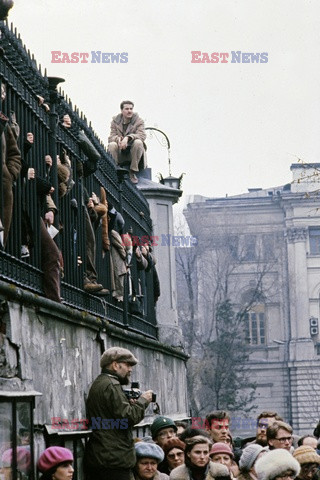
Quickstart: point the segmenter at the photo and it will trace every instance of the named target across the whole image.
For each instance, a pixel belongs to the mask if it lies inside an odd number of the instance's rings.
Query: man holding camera
[[[93,383],[90,389],[87,401],[87,417],[92,426],[92,434],[86,448],[85,461],[87,480],[132,480],[131,471],[136,461],[132,431],[133,427],[143,419],[146,408],[152,400],[152,390],[146,391],[136,400],[129,400],[122,389],[122,385],[128,385],[133,366],[139,362],[129,350],[119,347],[111,347],[104,352],[101,358],[100,364],[102,371]],[[93,428],[99,424],[102,428]]]

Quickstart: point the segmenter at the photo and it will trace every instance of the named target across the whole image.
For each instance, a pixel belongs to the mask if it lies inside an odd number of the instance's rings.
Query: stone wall
[[[35,424],[51,424],[51,417],[61,417],[71,420],[75,418],[85,418],[85,397],[93,380],[100,372],[99,362],[102,351],[110,346],[119,345],[130,349],[139,360],[139,364],[134,369],[131,381],[139,381],[141,390],[151,389],[156,392],[161,413],[176,418],[185,418],[188,414],[185,362],[187,357],[180,351],[138,334],[111,325],[98,319],[47,300],[38,298],[38,304],[29,304],[15,300],[2,298],[7,311],[3,313],[0,338],[0,390],[38,391],[43,395],[36,397]],[[154,416],[150,406],[145,421],[152,422]]]

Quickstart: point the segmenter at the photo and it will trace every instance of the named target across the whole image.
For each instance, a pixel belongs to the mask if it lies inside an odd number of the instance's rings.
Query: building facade
[[[267,189],[251,189],[248,193],[224,198],[198,198],[187,206],[184,212],[192,235],[198,236],[197,271],[198,290],[197,295],[197,327],[200,332],[207,332],[210,306],[214,293],[213,288],[219,278],[220,283],[225,282],[228,297],[236,310],[248,305],[245,321],[245,337],[250,353],[248,367],[257,387],[254,404],[258,407],[249,414],[253,417],[261,410],[277,410],[293,427],[296,434],[311,433],[319,419],[320,411],[318,400],[320,385],[320,349],[319,326],[320,304],[320,245],[319,174],[320,164],[292,164],[293,181],[284,186]]]

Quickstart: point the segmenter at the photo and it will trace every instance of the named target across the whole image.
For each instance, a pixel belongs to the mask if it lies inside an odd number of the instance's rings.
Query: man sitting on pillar
[[[121,113],[112,118],[110,135],[108,139],[108,150],[114,159],[117,165],[121,166],[127,163],[130,163],[130,181],[135,184],[139,182],[136,174],[139,170],[139,165],[140,161],[144,162],[141,168],[146,168],[146,146],[144,142],[146,138],[146,135],[144,125],[144,121],[140,118],[138,114],[133,112],[134,103],[130,101],[122,101],[120,105]]]

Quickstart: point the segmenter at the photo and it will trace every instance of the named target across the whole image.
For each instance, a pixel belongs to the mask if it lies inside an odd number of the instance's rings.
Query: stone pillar
[[[182,335],[180,327],[178,325],[178,317],[176,301],[176,278],[175,255],[172,237],[174,235],[173,222],[173,204],[177,202],[183,191],[171,188],[159,183],[151,181],[151,173],[150,169],[146,169],[141,177],[141,172],[139,176],[138,188],[142,191],[149,204],[151,217],[153,222],[153,235],[158,237],[157,246],[154,246],[154,251],[157,261],[156,266],[160,281],[161,294],[157,304],[157,321],[159,329],[159,340],[163,343],[173,346],[182,346]]]
[[[310,336],[309,331],[309,310],[308,287],[307,268],[306,247],[306,243],[308,231],[307,228],[301,227],[287,228],[288,251],[289,283],[290,309],[291,327],[292,338],[305,338]]]

